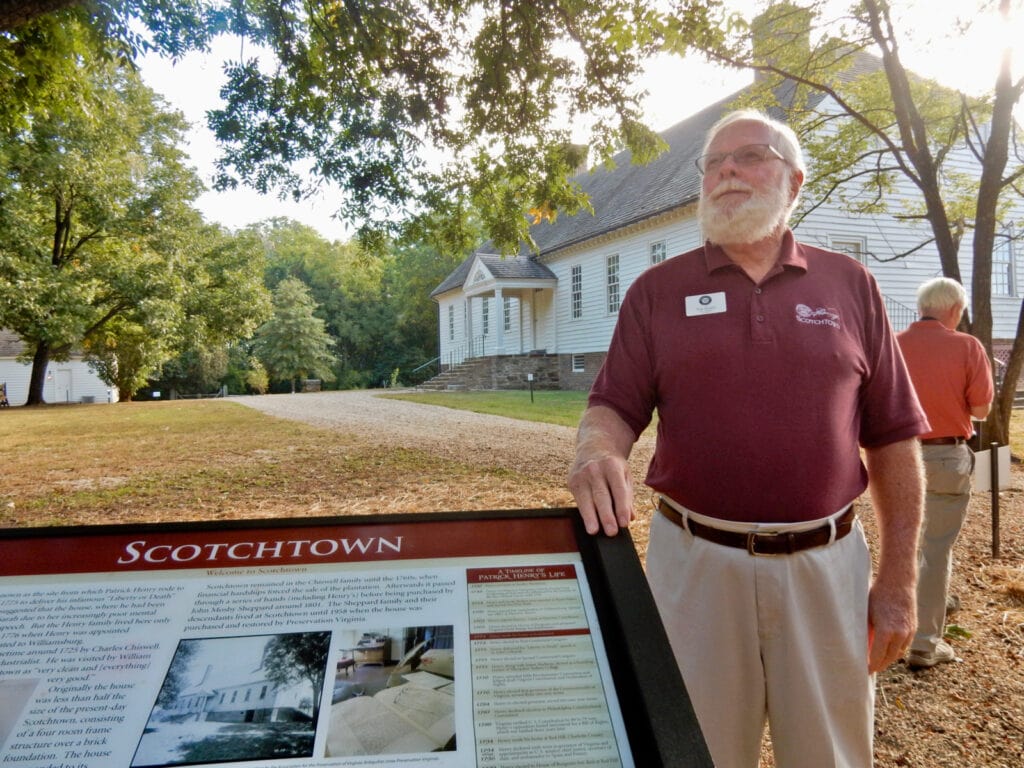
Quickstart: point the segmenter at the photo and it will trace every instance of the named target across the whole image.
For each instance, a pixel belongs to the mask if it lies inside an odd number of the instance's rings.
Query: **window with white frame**
[[[585,372],[585,356],[582,354],[573,354],[571,358],[572,364],[572,373],[581,373]]]
[[[511,331],[512,321],[512,302],[511,297],[505,296],[503,299],[503,329],[507,332]]]
[[[1001,232],[996,234],[992,255],[992,294],[998,296],[1016,296],[1015,265],[1015,243],[1012,230],[1005,229]]]
[[[582,317],[582,265],[574,265],[571,269],[571,318],[578,319]]]
[[[865,265],[867,264],[866,242],[860,238],[831,238],[831,246],[833,250],[847,255]]]
[[[650,244],[650,264],[655,265],[661,263],[666,259],[667,251],[665,241],[658,241]]]
[[[612,254],[607,257],[606,266],[607,270],[607,303],[608,313],[611,314],[618,312],[620,305],[619,259],[619,254]]]
[[[482,335],[486,336],[489,334],[490,308],[490,299],[485,297],[482,301]]]
[[[448,329],[449,341],[454,341],[455,337],[454,305],[448,305]]]

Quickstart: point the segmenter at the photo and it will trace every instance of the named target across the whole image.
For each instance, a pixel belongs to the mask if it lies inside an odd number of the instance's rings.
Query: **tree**
[[[191,666],[202,641],[190,640],[185,640],[179,643],[157,698],[157,704],[165,709],[173,707],[181,693],[188,686]]]
[[[85,356],[101,380],[117,390],[119,403],[131,401],[136,391],[144,385],[150,376],[169,356],[169,336],[145,321],[154,320],[152,316],[137,322],[124,316],[114,318],[95,334]]]
[[[1006,50],[990,91],[980,96],[959,93],[915,75],[905,67],[899,48],[905,34],[889,0],[863,0],[841,14],[834,5],[817,0],[802,7],[780,2],[754,22],[734,17],[722,26],[734,32],[718,41],[694,41],[688,29],[670,17],[664,17],[666,46],[681,53],[695,45],[719,62],[750,68],[764,76],[756,103],[782,106],[795,129],[804,137],[814,174],[807,183],[807,206],[835,197],[855,211],[889,212],[907,223],[927,222],[928,235],[901,257],[931,243],[936,248],[944,275],[962,282],[960,245],[968,234],[972,240],[971,308],[964,327],[979,339],[992,357],[992,254],[997,227],[1010,223],[1010,206],[1020,205],[1020,181],[1024,168],[1020,154],[1010,157],[1009,147],[1017,148],[1018,130],[1011,114],[1024,88],[1024,80],[1012,78],[1010,50]],[[1024,305],[1018,329],[987,426],[989,438],[1007,444],[1013,399],[1024,356]],[[892,193],[900,179],[914,186],[919,196],[907,205]],[[1009,23],[1010,0],[999,0],[998,13]],[[821,109],[828,102],[838,105],[838,112]]]
[[[414,384],[424,380],[437,371],[436,367],[420,367],[434,359],[439,355],[438,319],[437,305],[430,297],[430,292],[451,273],[468,254],[464,251],[444,251],[427,244],[401,244],[395,246],[384,266],[383,279],[383,306],[387,309],[394,332],[402,341],[395,349],[395,358],[388,362],[392,370],[399,369],[403,383]]]
[[[331,636],[331,632],[305,632],[276,635],[268,642],[263,651],[261,666],[270,681],[281,687],[291,685],[304,679],[312,685],[312,722],[317,723],[320,703],[327,666],[327,659]]]
[[[240,184],[301,199],[329,181],[342,189],[339,214],[362,227],[365,242],[378,244],[405,216],[437,211],[428,221],[447,230],[449,240],[462,240],[471,211],[477,211],[490,238],[506,252],[518,251],[521,240],[530,241],[527,213],[546,218],[586,207],[585,195],[568,180],[588,157],[569,128],[586,126],[594,160],[608,161],[625,143],[637,158],[651,158],[662,144],[642,122],[639,90],[634,84],[648,54],[656,49],[654,8],[627,0],[457,0],[445,3],[308,0],[258,0],[226,6],[213,0],[193,0],[183,5],[165,0],[95,0],[63,4],[51,17],[62,19],[96,8],[97,35],[109,41],[110,49],[129,55],[146,45],[177,56],[189,45],[191,32],[198,47],[223,30],[245,39],[252,54],[226,65],[225,107],[212,111],[208,119],[222,146],[217,185],[224,189]],[[706,23],[708,3],[685,0],[677,10],[678,23],[712,37]],[[11,38],[18,43],[28,27],[10,26]],[[132,36],[132,21],[150,34]],[[40,12],[55,4],[37,0]]]
[[[315,376],[326,381],[335,380],[331,368],[335,358],[330,352],[333,342],[324,327],[324,321],[314,315],[316,305],[304,283],[294,278],[285,278],[273,292],[273,316],[257,330],[254,351],[272,379],[290,382],[293,393],[295,380]]]
[[[180,246],[184,254],[177,267],[182,278],[176,306],[177,312],[172,335],[171,354],[162,358],[158,378],[151,369],[147,376],[163,389],[195,393],[208,393],[218,389],[228,374],[230,350],[252,336],[258,326],[270,316],[270,295],[263,283],[265,253],[259,238],[251,231],[231,233],[216,225],[203,225],[185,233]]]
[[[165,112],[152,92],[131,72],[81,46],[75,76],[60,83],[61,97],[31,111],[26,126],[0,143],[0,162],[5,170],[0,182],[0,325],[16,332],[25,343],[32,367],[27,405],[42,403],[45,371],[49,360],[64,360],[77,345],[87,347],[117,317],[141,327],[147,309],[150,330],[157,318],[168,318],[183,275],[174,267],[182,261],[173,232],[196,222],[198,214],[190,206],[202,187],[178,148],[185,125],[179,113]]]

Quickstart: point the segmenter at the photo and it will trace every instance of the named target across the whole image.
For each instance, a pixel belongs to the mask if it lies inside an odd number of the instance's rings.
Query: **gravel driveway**
[[[501,467],[528,475],[564,478],[574,454],[575,429],[571,428],[379,397],[380,390],[352,390],[229,398],[234,401],[273,416],[302,422],[354,435],[371,445],[422,450],[462,463]],[[653,448],[653,440],[644,436],[634,450],[632,462],[636,481],[642,480]]]

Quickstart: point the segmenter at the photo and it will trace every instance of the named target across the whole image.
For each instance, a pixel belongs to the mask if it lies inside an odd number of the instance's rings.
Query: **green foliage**
[[[388,383],[395,368],[402,370],[407,384],[425,379],[429,371],[412,372],[438,354],[436,306],[428,294],[457,266],[463,253],[445,255],[427,245],[390,245],[382,251],[370,252],[353,244],[329,243],[307,226],[278,218],[256,228],[266,255],[266,284],[273,288],[289,277],[304,282],[316,304],[314,315],[323,321],[326,332],[333,338],[336,358],[333,368],[338,388],[380,386]]]
[[[244,381],[247,389],[257,394],[263,394],[269,389],[269,377],[263,365],[255,358],[251,358],[249,362],[249,369],[245,372]]]
[[[265,258],[261,242],[255,233],[246,231],[231,235],[216,226],[207,226],[192,232],[178,267],[184,277],[178,297],[180,310],[173,335],[173,358],[148,373],[156,388],[180,393],[213,394],[228,379],[232,369],[231,356],[239,341],[250,338],[258,325],[270,316],[270,294],[263,284]],[[248,391],[244,373],[234,379],[234,392]],[[240,365],[243,370],[251,368],[244,353]]]
[[[82,48],[75,76],[59,83],[61,97],[28,113],[25,129],[14,131],[0,146],[0,157],[7,172],[0,180],[0,326],[16,331],[26,344],[26,357],[35,359],[29,403],[42,402],[42,372],[48,359],[64,359],[76,345],[95,352],[100,368],[107,368],[111,348],[126,357],[125,342],[151,335],[157,337],[134,357],[146,366],[161,355],[162,337],[172,330],[183,273],[175,267],[187,257],[179,234],[199,221],[190,204],[202,188],[178,147],[185,127],[180,114],[166,112],[134,73]],[[138,380],[124,372],[121,383]]]
[[[270,319],[258,329],[253,350],[272,380],[291,382],[293,387],[296,379],[314,377],[333,382],[335,377],[331,369],[335,359],[331,351],[333,341],[326,331],[324,321],[314,315],[316,304],[304,283],[296,278],[288,277],[281,281],[273,293],[273,313]]]
[[[0,155],[7,171],[0,183],[0,326],[14,330],[26,343],[26,358],[34,361],[29,403],[42,401],[42,373],[49,359],[64,360],[74,348],[81,349],[103,379],[126,400],[170,358],[184,349],[200,349],[251,333],[269,311],[269,297],[262,285],[261,245],[253,235],[232,236],[215,227],[204,226],[191,204],[203,188],[180,150],[186,124],[179,113],[168,112],[158,97],[143,85],[134,71],[92,44],[95,31],[81,26],[73,13],[57,29],[44,19],[25,28],[22,34],[38,33],[45,44],[68,46],[77,66],[68,70],[54,62],[35,92],[38,103],[23,98],[17,120],[9,120]]]
[[[973,636],[973,632],[957,624],[950,624],[945,627],[944,638],[951,639],[970,640]]]
[[[361,243],[377,248],[410,217],[453,232],[466,231],[471,211],[480,211],[489,236],[503,252],[514,252],[529,239],[528,212],[556,213],[584,209],[588,203],[580,190],[565,181],[580,166],[565,148],[582,138],[595,162],[605,162],[625,146],[642,162],[662,148],[657,136],[643,124],[637,82],[646,59],[661,43],[656,6],[624,0],[510,0],[501,3],[460,0],[444,3],[313,0],[254,0],[226,3],[221,0],[99,0],[57,3],[60,12],[0,11],[0,27],[9,33],[0,43],[0,63],[7,44],[10,69],[0,72],[0,95],[36,94],[53,73],[75,68],[63,54],[72,49],[60,38],[64,25],[88,22],[92,43],[108,57],[125,60],[151,50],[176,57],[193,48],[203,49],[222,31],[242,37],[250,54],[226,64],[225,105],[209,114],[209,124],[223,146],[216,183],[219,189],[245,185],[301,200],[327,181],[340,186],[339,214],[361,226]],[[709,20],[720,1],[673,3],[674,34],[711,40],[719,36]],[[0,126],[5,108],[13,120],[24,112],[22,101],[0,99]],[[417,218],[440,200],[451,201],[445,217]]]

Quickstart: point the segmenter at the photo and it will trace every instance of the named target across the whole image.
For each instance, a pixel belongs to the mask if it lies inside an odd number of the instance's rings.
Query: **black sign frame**
[[[571,521],[574,538],[586,574],[606,650],[634,763],[645,768],[710,768],[712,762],[629,532],[625,528],[615,537],[587,535],[575,507],[558,508],[294,518],[249,519],[218,521],[0,529],[0,553],[43,547],[56,561],[56,574],[73,572],[61,570],[61,562],[69,563],[93,541],[107,537],[224,532],[240,533],[278,529],[329,528],[359,526],[401,526],[424,523],[451,523],[468,526],[491,520],[528,527],[532,521],[558,519]],[[0,560],[0,577],[20,574],[9,567],[10,558]]]

